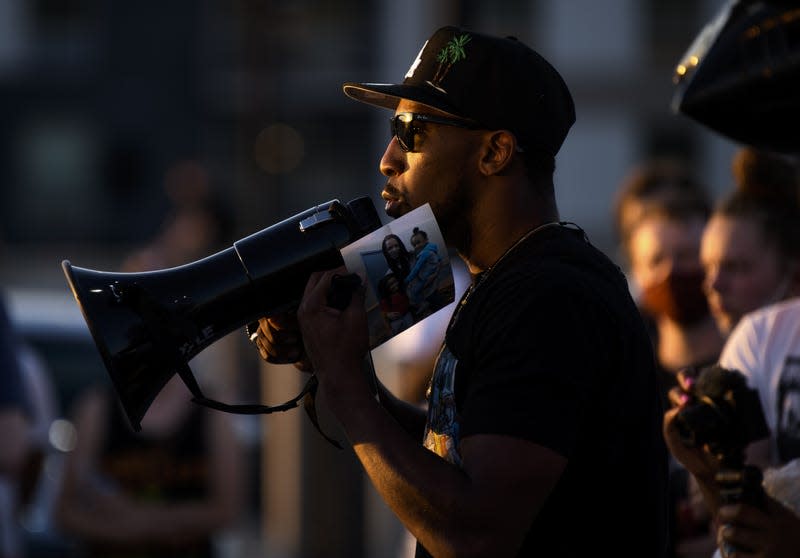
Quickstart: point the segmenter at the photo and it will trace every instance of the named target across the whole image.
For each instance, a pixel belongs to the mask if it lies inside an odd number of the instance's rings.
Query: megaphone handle
[[[220,411],[236,414],[267,414],[279,411],[285,411],[299,406],[299,402],[303,399],[304,407],[312,423],[318,432],[330,443],[339,449],[343,449],[341,445],[324,433],[319,425],[315,407],[315,397],[318,381],[315,375],[310,376],[300,393],[290,400],[280,405],[270,406],[255,404],[226,404],[206,397],[202,392],[188,364],[183,364],[178,370],[179,375],[193,396],[192,402]]]

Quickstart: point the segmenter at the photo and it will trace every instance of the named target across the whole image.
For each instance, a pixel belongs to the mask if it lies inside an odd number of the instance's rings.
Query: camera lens
[[[686,407],[678,413],[675,424],[683,443],[692,447],[699,447],[719,438],[724,434],[721,430],[722,422],[716,409],[702,401]]]

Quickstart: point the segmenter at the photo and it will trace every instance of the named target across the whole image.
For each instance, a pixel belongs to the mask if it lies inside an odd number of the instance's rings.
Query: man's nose
[[[380,161],[379,170],[384,176],[391,177],[401,174],[406,168],[405,153],[400,146],[396,137],[392,136]]]

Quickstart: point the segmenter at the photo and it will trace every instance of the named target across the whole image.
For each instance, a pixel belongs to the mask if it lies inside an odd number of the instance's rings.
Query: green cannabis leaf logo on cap
[[[436,59],[439,64],[432,80],[426,83],[445,93],[447,92],[440,86],[441,82],[447,75],[453,64],[461,60],[466,59],[465,45],[471,40],[471,36],[467,33],[452,38],[440,51]]]

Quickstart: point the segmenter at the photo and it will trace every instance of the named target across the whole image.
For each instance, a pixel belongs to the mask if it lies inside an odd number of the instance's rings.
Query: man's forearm
[[[340,403],[334,411],[366,473],[385,502],[414,536],[430,549],[439,549],[458,544],[461,536],[472,535],[470,531],[455,527],[464,524],[465,518],[480,512],[470,506],[457,504],[463,499],[470,500],[469,480],[463,471],[421,446],[421,432],[410,435],[401,421],[417,423],[424,412],[391,396],[384,406],[373,400],[354,399]],[[390,414],[390,408],[397,414]]]
[[[424,431],[425,419],[425,411],[418,406],[407,402],[397,397],[393,394],[383,385],[379,383],[379,395],[381,404],[397,421],[408,434],[421,443]]]

